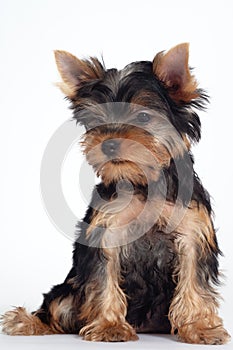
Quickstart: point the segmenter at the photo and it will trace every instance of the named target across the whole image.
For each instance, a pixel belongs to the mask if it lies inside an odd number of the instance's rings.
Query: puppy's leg
[[[119,252],[118,248],[106,248],[98,254],[104,254],[102,260],[98,262],[99,265],[97,269],[98,273],[92,275],[85,288],[85,301],[81,308],[79,317],[87,324],[81,329],[80,333],[84,338],[85,340],[100,341],[126,341],[138,339],[135,330],[130,326],[126,320],[127,306],[126,296],[119,286],[120,277],[119,270]]]
[[[121,288],[121,279],[120,252],[122,252],[122,248],[120,243],[115,241],[116,237],[123,237],[123,228],[119,233],[119,223],[124,224],[125,217],[128,218],[128,214],[127,209],[113,213],[113,205],[117,206],[117,201],[115,202],[106,204],[103,210],[97,211],[93,214],[91,221],[87,229],[82,232],[84,242],[86,238],[85,244],[79,244],[76,241],[76,246],[74,259],[77,267],[84,266],[78,275],[80,276],[85,274],[85,287],[83,291],[84,297],[80,310],[79,319],[84,323],[84,327],[79,331],[85,340],[100,341],[125,341],[138,339],[135,331],[126,320],[127,308],[127,303],[126,296]],[[80,281],[81,286],[84,283]]]
[[[177,228],[177,234],[175,242],[178,256],[178,261],[176,270],[173,277],[177,280],[177,287],[170,307],[169,316],[173,331],[177,331],[179,339],[188,343],[223,344],[229,340],[229,335],[223,327],[222,320],[217,314],[218,304],[218,295],[213,285],[218,283],[218,265],[217,256],[219,251],[211,219],[206,208],[202,205],[197,206],[194,201],[186,212],[184,217]]]
[[[5,313],[1,318],[2,332],[10,335],[40,335],[53,334],[78,332],[79,329],[75,330],[78,325],[77,320],[75,317],[76,311],[76,299],[73,294],[72,283],[68,282],[72,280],[70,273],[64,283],[54,287],[49,293],[44,295],[44,300],[41,308],[37,311],[29,314],[24,307],[18,307]]]

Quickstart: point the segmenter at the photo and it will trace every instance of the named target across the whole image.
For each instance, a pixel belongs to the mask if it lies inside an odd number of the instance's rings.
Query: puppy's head
[[[188,62],[189,44],[181,44],[166,52],[159,52],[152,61],[144,61],[131,63],[121,70],[107,69],[95,58],[80,60],[66,51],[55,51],[55,57],[62,80],[59,86],[71,102],[75,119],[87,129],[83,137],[82,145],[88,161],[106,184],[126,179],[135,184],[145,185],[150,181],[157,181],[163,169],[169,166],[172,159],[181,158],[188,152],[191,142],[200,140],[200,120],[193,107],[202,108],[207,99],[205,94],[197,87],[197,83],[189,68]]]

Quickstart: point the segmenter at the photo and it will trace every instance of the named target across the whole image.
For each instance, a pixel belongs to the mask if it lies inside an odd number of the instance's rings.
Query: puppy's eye
[[[138,114],[137,117],[137,121],[141,123],[148,123],[150,121],[151,117],[148,113],[144,112],[142,112]]]

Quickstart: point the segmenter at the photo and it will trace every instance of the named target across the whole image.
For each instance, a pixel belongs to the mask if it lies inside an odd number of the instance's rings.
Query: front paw
[[[225,344],[230,341],[231,338],[227,331],[220,325],[215,327],[209,328],[204,326],[202,329],[199,325],[192,324],[185,326],[181,327],[178,331],[178,336],[179,340],[180,340],[187,343],[197,344],[201,344],[218,345]]]
[[[134,341],[138,339],[138,337],[135,331],[128,323],[116,324],[105,323],[104,325],[104,322],[98,323],[98,324],[94,322],[94,324],[91,324],[84,327],[80,330],[80,335],[83,336],[83,340],[94,341],[117,342]]]

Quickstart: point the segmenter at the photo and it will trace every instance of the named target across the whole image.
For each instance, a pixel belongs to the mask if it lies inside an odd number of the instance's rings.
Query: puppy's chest
[[[121,269],[121,275],[128,280],[142,280],[147,283],[157,283],[158,278],[166,283],[171,280],[172,273],[176,262],[176,255],[174,245],[174,239],[172,235],[157,231],[156,225],[145,234],[135,241],[122,248],[120,253]]]

